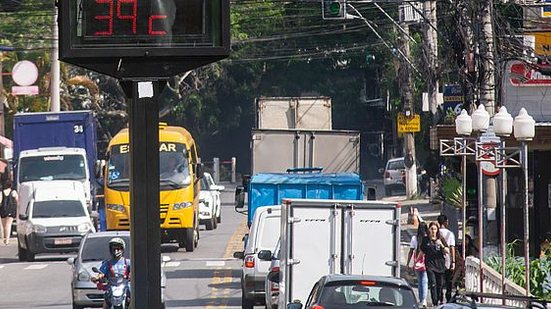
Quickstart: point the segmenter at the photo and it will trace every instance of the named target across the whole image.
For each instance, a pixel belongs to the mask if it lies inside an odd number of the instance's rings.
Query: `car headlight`
[[[81,271],[78,273],[77,280],[80,281],[90,281],[91,278],[88,272],[86,271]]]
[[[42,234],[47,232],[47,228],[41,225],[33,225],[32,228],[32,232],[39,234]]]
[[[78,232],[83,233],[88,232],[91,228],[92,230],[92,226],[88,223],[84,223],[79,225],[78,224],[77,230],[78,228]]]
[[[194,204],[191,202],[180,202],[182,203],[177,203],[173,204],[173,210],[178,210],[186,208],[191,206]]]
[[[106,207],[108,209],[120,212],[125,213],[126,211],[125,207],[123,205],[115,204],[107,204]]]

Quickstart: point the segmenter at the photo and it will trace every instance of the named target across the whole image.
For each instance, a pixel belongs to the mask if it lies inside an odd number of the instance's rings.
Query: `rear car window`
[[[257,247],[261,249],[266,249],[273,250],[275,247],[279,238],[280,220],[280,216],[267,216],[259,228],[260,236],[259,240],[256,242],[258,243]]]
[[[404,161],[402,160],[398,161],[392,161],[388,163],[388,170],[394,170],[405,169]]]
[[[337,308],[371,308],[385,306],[392,306],[400,308],[414,308],[416,303],[415,297],[411,289],[382,282],[368,281],[343,281],[339,282],[331,282],[324,286],[321,295],[321,304]]]
[[[109,250],[109,242],[112,237],[88,237],[85,241],[81,249],[81,258],[82,262],[96,261],[100,261],[105,260],[111,258]],[[129,237],[121,236],[116,236],[122,238],[126,244],[126,249],[124,252],[124,256],[129,258],[130,249],[129,251],[130,240]]]

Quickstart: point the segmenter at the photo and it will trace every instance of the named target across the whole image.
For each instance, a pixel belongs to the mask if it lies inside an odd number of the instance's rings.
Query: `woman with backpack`
[[[4,240],[4,244],[8,245],[10,240],[12,224],[15,217],[16,219],[18,200],[18,195],[16,191],[12,187],[12,181],[8,179],[4,183],[2,194],[0,197],[0,209],[1,227],[3,232]]]

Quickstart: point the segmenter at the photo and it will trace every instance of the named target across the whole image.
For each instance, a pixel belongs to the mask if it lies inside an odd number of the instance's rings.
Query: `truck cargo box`
[[[331,98],[327,97],[261,97],[256,100],[257,108],[257,114],[256,121],[258,129],[296,129],[319,130],[332,130],[332,122]]]
[[[255,210],[259,207],[263,206],[280,204],[283,198],[335,199],[350,200],[363,200],[363,185],[359,175],[351,173],[261,173],[252,176],[249,184],[248,195],[248,225],[252,222]]]

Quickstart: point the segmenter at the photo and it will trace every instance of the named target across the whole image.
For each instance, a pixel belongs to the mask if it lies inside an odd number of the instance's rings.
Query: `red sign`
[[[13,86],[12,89],[12,95],[37,95],[39,92],[38,86]]]
[[[542,74],[538,71],[522,63],[512,63],[510,70],[510,81],[512,85],[517,86],[551,86],[551,76],[547,76]]]

